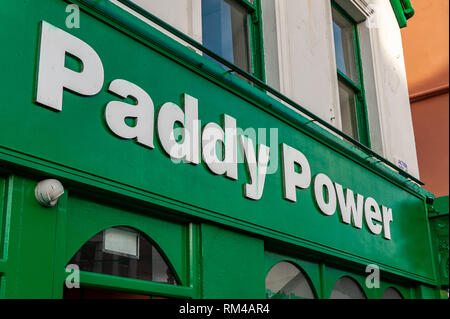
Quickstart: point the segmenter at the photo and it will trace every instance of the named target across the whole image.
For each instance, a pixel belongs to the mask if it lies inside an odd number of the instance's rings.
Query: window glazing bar
[[[362,92],[361,91],[361,87],[356,84],[347,76],[339,70],[337,70],[339,80],[340,80],[348,86],[356,93]]]

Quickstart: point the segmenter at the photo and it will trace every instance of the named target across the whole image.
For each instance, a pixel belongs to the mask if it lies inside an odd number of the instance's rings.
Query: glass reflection
[[[384,292],[381,298],[382,299],[403,299],[403,298],[399,292],[394,288],[388,287]]]
[[[355,40],[353,26],[350,22],[335,9],[332,9],[334,42],[335,48],[336,61],[338,70],[340,71],[353,81],[358,84],[359,80],[357,70],[356,57],[355,44]]]
[[[339,98],[341,111],[341,115],[342,131],[357,141],[359,139],[358,134],[358,129],[356,109],[355,93],[345,85],[338,81],[339,94]]]
[[[233,0],[202,0],[202,37],[203,45],[212,51],[246,71],[250,72],[250,64],[249,37],[248,32],[249,28],[248,21],[248,13],[245,8],[237,3]]]
[[[308,281],[298,267],[288,262],[281,262],[272,267],[266,277],[265,283],[266,285],[266,298],[271,299],[315,299],[314,294]]]
[[[80,250],[73,256],[69,263],[78,265],[80,270],[84,271],[118,276],[177,285],[176,277],[157,249],[142,233],[127,227],[114,227],[98,233],[82,246]]]
[[[343,277],[338,280],[333,288],[332,293],[331,291],[330,299],[367,299],[364,293],[356,281],[348,277]]]

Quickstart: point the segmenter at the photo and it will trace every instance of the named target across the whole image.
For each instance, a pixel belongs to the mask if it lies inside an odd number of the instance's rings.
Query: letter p
[[[296,193],[296,188],[304,189],[309,188],[311,181],[311,171],[310,166],[306,157],[299,151],[285,144],[282,144],[283,166],[284,190],[284,198],[294,202],[297,200]],[[301,168],[301,172],[297,172],[295,169],[296,164]]]
[[[41,27],[38,78],[36,100],[39,103],[58,111],[62,110],[64,88],[85,96],[91,96],[96,94],[101,90],[104,80],[104,70],[100,58],[94,50],[86,43],[66,32],[42,20]],[[82,64],[81,72],[77,72],[65,67],[66,53],[80,60]]]

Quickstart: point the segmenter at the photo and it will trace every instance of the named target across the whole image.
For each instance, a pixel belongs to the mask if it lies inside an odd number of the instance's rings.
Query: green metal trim
[[[439,286],[440,285],[442,289],[448,289],[449,285],[449,230],[449,196],[444,196],[442,197],[436,198],[432,205],[427,207],[429,212],[428,216],[429,222],[429,231],[431,232],[430,241],[434,244],[432,246],[434,258],[435,271],[438,275]]]
[[[67,238],[66,234],[67,230],[67,216],[68,200],[70,191],[66,188],[64,193],[59,200],[56,212],[57,216],[55,233],[54,262],[54,269],[59,270],[61,266],[63,267],[67,264],[66,255],[66,242]],[[58,299],[63,298],[63,290],[62,288],[67,274],[64,270],[63,272],[57,271],[53,271],[53,297]]]
[[[410,19],[415,13],[415,11],[411,4],[410,0],[401,0],[404,9],[403,13],[404,12],[406,19]]]
[[[123,277],[80,271],[80,285],[85,286],[119,290],[129,292],[169,297],[188,298],[195,298],[196,296],[192,287],[188,287],[178,286],[155,282],[146,281]]]
[[[0,274],[0,299],[4,299],[6,294],[6,290],[5,285],[6,281],[6,277],[2,276],[1,272]]]
[[[262,19],[261,5],[260,0],[255,0],[255,10],[250,14],[249,21],[250,29],[249,31],[250,37],[252,61],[251,59],[252,69],[254,76],[264,82],[266,81],[265,76],[264,48],[263,44]]]
[[[354,24],[353,28],[354,30],[355,46],[355,51],[360,87],[361,89],[358,95],[357,111],[358,117],[358,124],[359,128],[358,131],[360,135],[360,139],[367,147],[371,148],[370,131],[369,122],[365,92],[363,75],[363,71],[361,53],[360,47],[359,34],[357,28],[357,24]]]
[[[201,263],[200,244],[200,228],[198,225],[191,223],[189,225],[188,234],[189,256],[189,260],[188,264],[189,270],[189,277],[188,286],[193,289],[193,298],[201,298],[202,294],[201,287],[201,272],[200,267]]]
[[[393,9],[394,13],[400,28],[403,28],[407,26],[407,20],[405,14],[404,16],[403,8],[401,4],[400,0],[390,0],[391,5]]]
[[[5,223],[6,209],[7,198],[6,193],[6,178],[0,175],[0,263],[3,258],[4,242]],[[0,267],[0,273],[1,271],[1,265]]]
[[[414,16],[415,12],[415,11],[411,4],[410,0],[390,0],[391,5],[393,9],[395,15],[400,28],[403,28],[407,26],[407,20]]]
[[[432,255],[436,256],[436,252],[434,252],[435,249],[433,243],[433,239],[432,226],[430,222],[427,222],[428,242],[428,247],[430,247],[433,253]],[[438,279],[438,272],[436,266],[436,262],[437,262],[435,258],[431,258],[433,273],[433,278],[434,278]],[[425,201],[424,203],[426,214],[426,216],[429,216],[429,207]]]
[[[16,183],[16,179],[12,174],[6,179],[5,188],[5,201],[3,221],[4,222],[3,229],[3,237],[1,243],[3,244],[2,253],[2,263],[4,260],[4,267],[3,271],[4,273],[8,272],[8,263],[7,263],[9,255],[10,241],[11,233],[10,235],[12,220],[11,222],[12,216],[12,203],[14,187],[14,183]]]
[[[447,195],[448,196],[444,196],[436,198],[433,204],[434,209],[440,216],[449,214],[449,196]]]
[[[251,3],[250,1],[246,0],[234,0],[243,6],[251,13],[257,10],[257,4]],[[256,0],[256,2],[259,2],[261,0]]]
[[[403,11],[405,15],[406,19],[410,19],[415,13],[415,11],[411,4],[410,0],[401,0],[401,3],[403,7]]]
[[[326,265],[322,262],[320,262],[319,265],[319,274],[321,279],[320,282],[320,297],[321,299],[325,299],[325,295],[326,285],[324,280],[323,279],[326,275]]]
[[[346,85],[350,87],[354,92],[355,94],[359,94],[361,91],[361,87],[351,80],[351,79],[338,69],[337,71],[338,79],[342,81]]]

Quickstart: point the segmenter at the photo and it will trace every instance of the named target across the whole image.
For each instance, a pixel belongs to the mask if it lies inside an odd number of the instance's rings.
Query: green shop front
[[[289,108],[257,85],[253,85],[131,15],[108,1],[73,1],[81,10],[81,28],[68,28],[65,23],[67,2],[59,0],[27,1],[6,0],[0,13],[1,34],[0,171],[0,298],[399,298],[439,298],[448,296],[448,200],[446,216],[433,205],[433,196],[406,177],[307,118]],[[443,219],[444,227],[438,231],[431,220]],[[447,249],[438,248],[441,241],[447,242]]]

